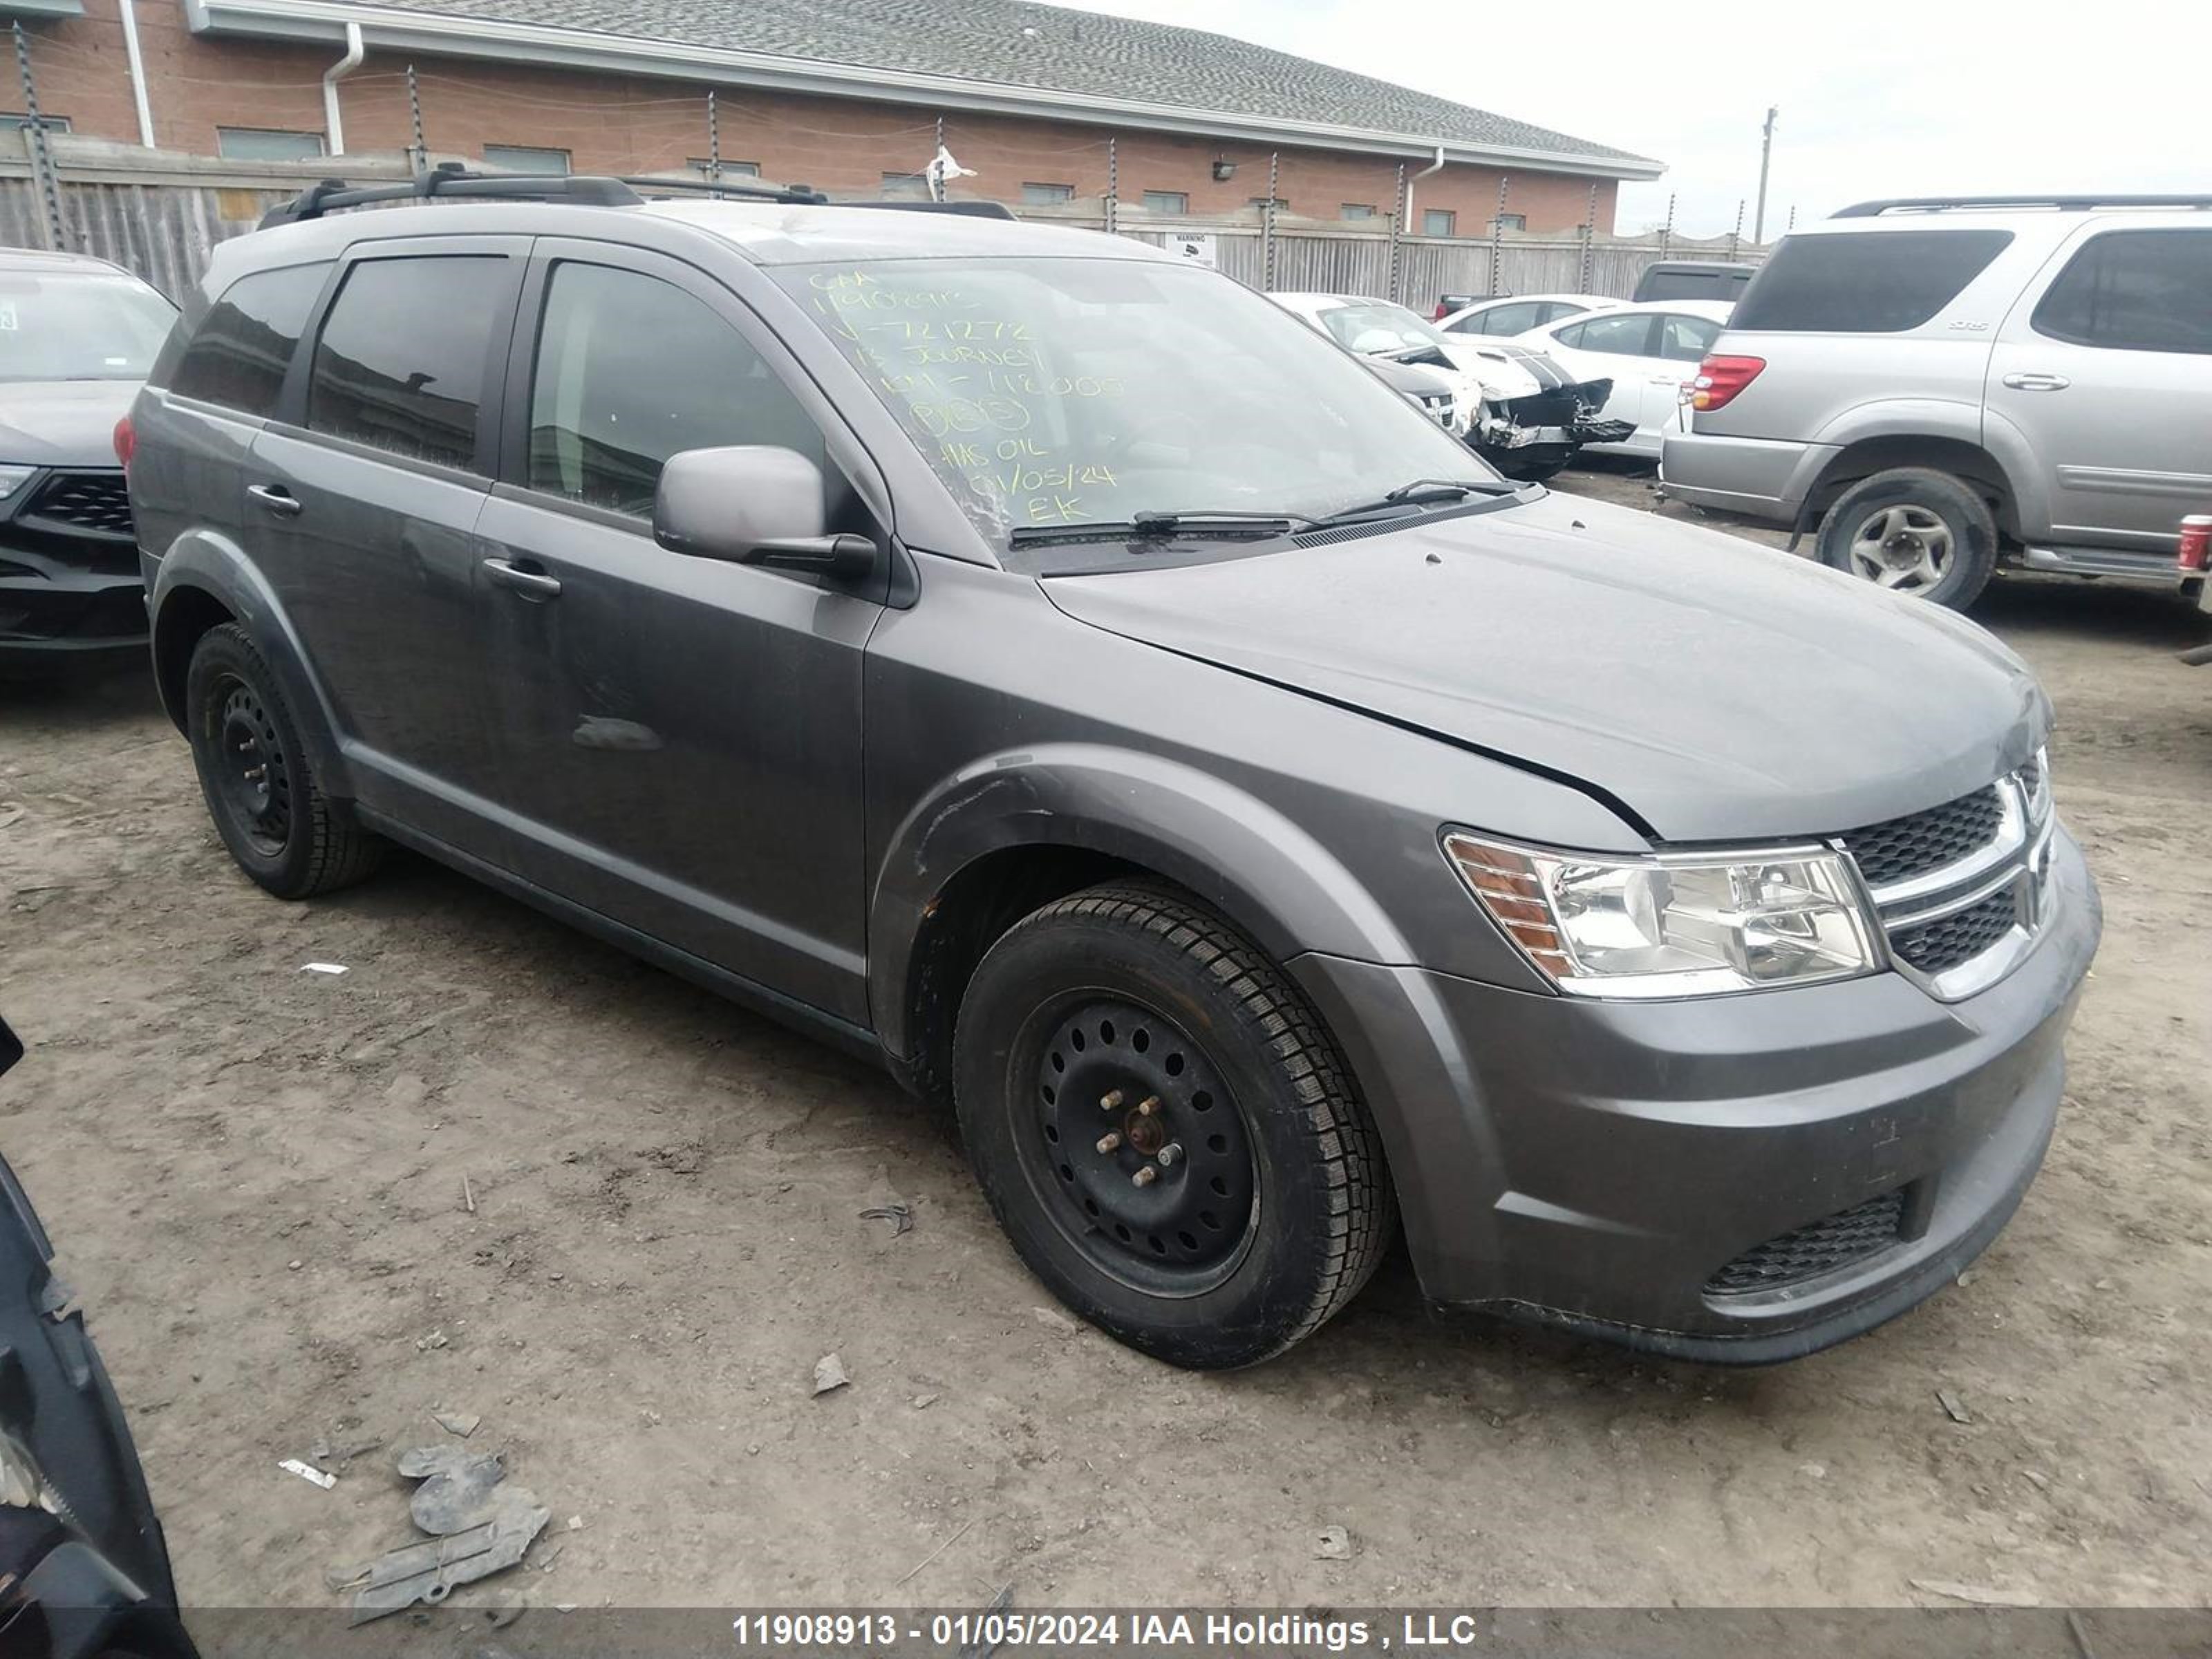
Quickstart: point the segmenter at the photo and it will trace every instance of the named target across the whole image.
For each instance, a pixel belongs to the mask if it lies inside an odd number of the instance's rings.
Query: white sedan
[[[1576,380],[1611,380],[1613,387],[1603,411],[1607,419],[1633,423],[1634,432],[1619,442],[1590,443],[1590,449],[1657,461],[1664,434],[1680,421],[1680,388],[1691,379],[1727,323],[1733,303],[1705,300],[1621,305],[1548,324],[1515,337],[1514,343],[1552,356]]]
[[[1444,333],[1509,337],[1595,310],[1616,308],[1625,303],[1620,300],[1588,294],[1543,294],[1506,296],[1485,301],[1442,318],[1435,325]]]

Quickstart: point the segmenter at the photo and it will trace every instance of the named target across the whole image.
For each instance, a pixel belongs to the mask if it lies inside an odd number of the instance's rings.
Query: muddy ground
[[[1425,1310],[1402,1253],[1349,1313],[1283,1360],[1243,1375],[1191,1376],[1144,1359],[1060,1316],[1000,1241],[947,1129],[877,1075],[439,869],[409,859],[367,887],[307,906],[276,903],[238,876],[209,830],[183,745],[135,676],[88,690],[0,696],[0,1001],[33,1054],[0,1088],[0,1145],[43,1209],[131,1412],[189,1604],[334,1605],[325,1571],[408,1540],[391,1449],[441,1437],[432,1411],[466,1412],[556,1517],[527,1570],[464,1594],[552,1604],[975,1603],[1010,1581],[1018,1603],[1895,1604],[1938,1601],[1916,1578],[2065,1604],[2202,1604],[2212,1590],[2212,1157],[2208,1157],[2212,980],[2212,675],[2172,660],[2212,627],[2170,596],[2024,580],[2000,583],[1978,613],[2040,671],[2057,704],[2057,794],[2104,885],[2109,933],[2072,1039],[2073,1076],[2055,1150],[2017,1220],[1966,1281],[1876,1334],[1789,1368],[1744,1374],[1677,1366]],[[1564,487],[1644,502],[1641,480],[1570,475]],[[324,1492],[276,1466],[319,1451],[341,1478]],[[851,1385],[811,1398],[816,1360],[836,1351]],[[915,1211],[903,1236],[858,1212],[894,1200]],[[1319,1558],[1323,1528],[1349,1530],[1349,1559]]]

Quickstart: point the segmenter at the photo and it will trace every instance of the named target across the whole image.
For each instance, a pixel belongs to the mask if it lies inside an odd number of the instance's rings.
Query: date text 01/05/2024
[[[1217,1612],[1026,1612],[994,1608],[979,1612],[911,1613],[787,1611],[742,1614],[732,1622],[738,1647],[758,1651],[908,1650],[918,1644],[930,1650],[985,1654],[1000,1647],[1128,1649],[1172,1651],[1293,1645],[1338,1653],[1361,1650],[1431,1650],[1468,1646],[1480,1640],[1479,1623],[1472,1613],[1425,1611],[1401,1615],[1395,1632],[1382,1619]]]

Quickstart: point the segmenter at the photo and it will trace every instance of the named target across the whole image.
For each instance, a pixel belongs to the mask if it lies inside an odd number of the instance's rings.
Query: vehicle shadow
[[[1981,625],[2002,633],[2046,634],[2138,645],[2146,649],[2180,651],[2212,638],[2212,616],[2172,590],[2008,571],[1991,582],[1969,613]]]
[[[161,711],[160,696],[152,675],[142,664],[98,673],[82,672],[65,676],[0,679],[0,735],[14,731],[29,737],[132,726]]]

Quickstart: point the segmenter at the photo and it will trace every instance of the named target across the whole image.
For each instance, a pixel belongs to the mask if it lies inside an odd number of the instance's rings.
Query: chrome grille
[[[1900,1188],[1767,1241],[1735,1258],[1712,1275],[1705,1287],[1711,1294],[1737,1294],[1776,1289],[1818,1277],[1875,1253],[1898,1239],[1903,1221],[1905,1194]]]
[[[2008,974],[2026,952],[2043,920],[2043,887],[2048,875],[2054,821],[2042,755],[1994,784],[1936,808],[1850,831],[1837,839],[1856,863],[1883,924],[1893,965],[1940,999],[1953,1001],[1976,994]]]
[[[1856,860],[1865,880],[1874,888],[1918,876],[1960,860],[1989,842],[1996,834],[2003,811],[1997,786],[1993,785],[1941,806],[1851,831],[1841,837],[1844,846]]]
[[[1984,900],[1921,926],[1900,929],[1890,936],[1893,954],[1925,975],[1937,975],[1970,961],[1997,944],[2019,921],[2018,903],[2009,887]]]

